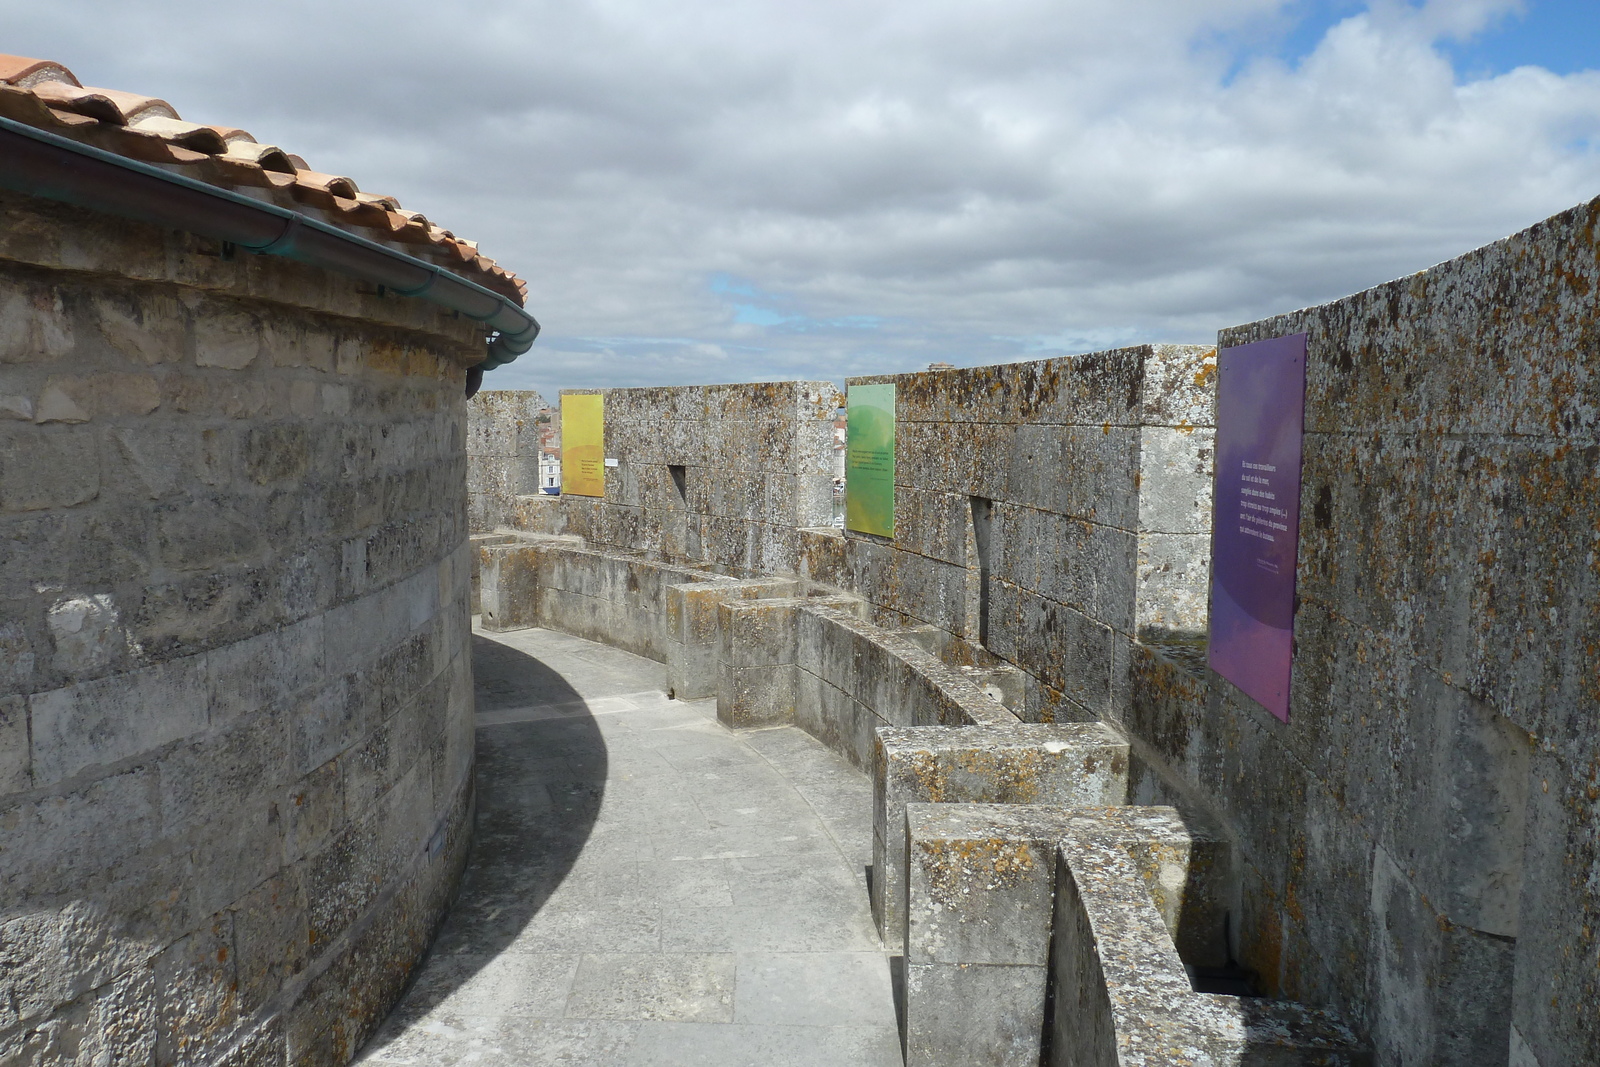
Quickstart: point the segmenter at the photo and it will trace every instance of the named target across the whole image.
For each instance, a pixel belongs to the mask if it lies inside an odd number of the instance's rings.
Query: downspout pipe
[[[515,302],[438,266],[292,210],[0,117],[0,187],[160,226],[197,233],[254,253],[281,256],[380,285],[400,295],[418,297],[460,313],[494,331],[483,362],[468,369],[469,396],[486,371],[510,362],[530,348],[541,329],[537,321]]]

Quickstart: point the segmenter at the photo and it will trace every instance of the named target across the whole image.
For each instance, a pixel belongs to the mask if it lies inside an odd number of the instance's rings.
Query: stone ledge
[[[874,761],[874,914],[886,944],[897,947],[902,941],[907,805],[922,803],[956,804],[1106,806],[1126,803],[1128,783],[1128,745],[1113,729],[1101,723],[1036,724],[1013,723],[1005,726],[884,728],[877,731]]]
[[[1325,1067],[1363,1067],[1372,1061],[1346,1025],[1332,1012],[1293,1003],[1195,992],[1155,890],[1169,880],[1160,874],[1152,881],[1147,858],[1134,849],[1124,813],[1079,812],[1069,819],[1071,828],[1059,841],[1050,971],[1052,995],[1051,1064],[1106,1063],[1195,1067],[1223,1063],[1263,1063]],[[1131,812],[1164,812],[1172,809],[1125,809]]]

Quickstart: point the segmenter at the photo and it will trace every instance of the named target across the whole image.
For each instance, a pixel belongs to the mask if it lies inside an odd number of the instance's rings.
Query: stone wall
[[[826,525],[832,514],[832,419],[840,401],[833,386],[825,381],[661,388],[587,390],[605,394],[605,456],[618,462],[606,469],[605,498],[520,496],[505,525],[534,532],[578,534],[590,543],[642,552],[653,558],[703,563],[731,575],[794,574],[799,563],[799,528]]]
[[[885,539],[852,532],[808,534],[802,572],[868,598],[884,619],[933,625],[986,657],[1015,664],[1038,682],[1027,716],[1043,720],[1091,720],[1106,717],[1122,694],[1129,645],[1137,639],[1192,642],[1206,630],[1215,350],[1202,346],[1157,345],[1008,365],[851,380],[895,383],[897,407],[895,536]]]
[[[488,531],[510,524],[518,497],[539,493],[538,462],[542,431],[552,416],[543,397],[538,392],[481,390],[467,405],[468,417],[466,447],[471,460],[467,472],[468,514],[471,530]]]
[[[462,866],[470,820],[473,718],[468,644],[463,368],[482,348],[468,322],[281,259],[237,257],[197,239],[9,195],[0,201],[0,860],[0,1061],[11,1063],[343,1064],[386,1011],[430,937]]]
[[[1600,788],[1600,432],[1599,200],[1455,260],[1334,303],[1222,332],[1225,346],[1306,331],[1309,346],[1295,667],[1288,724],[1280,723],[1214,674],[1203,691],[1150,661],[1124,722],[1227,820],[1246,862],[1244,949],[1273,992],[1341,1008],[1372,1039],[1378,1063],[1557,1065],[1600,1062]]]

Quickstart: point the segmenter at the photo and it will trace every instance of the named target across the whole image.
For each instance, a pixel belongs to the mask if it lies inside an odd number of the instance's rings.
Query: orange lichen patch
[[[930,896],[936,903],[949,907],[958,906],[965,892],[971,889],[976,876],[986,891],[1016,887],[1042,863],[1048,861],[1048,856],[1037,855],[1033,843],[998,838],[983,838],[969,840],[916,842],[923,857],[922,867],[928,873]]]
[[[66,66],[46,60],[0,54],[0,116],[82,142],[125,157],[151,163],[181,166],[185,175],[218,187],[265,189],[278,205],[294,209],[303,203],[327,212],[327,221],[378,241],[398,239],[415,242],[413,252],[517,303],[525,303],[526,283],[478,252],[477,246],[436,228],[416,212],[408,219],[392,214],[400,209],[397,199],[360,194],[351,178],[312,171],[301,157],[256,142],[248,132],[237,128],[186,122],[172,105],[161,99],[113,89],[85,87]]]

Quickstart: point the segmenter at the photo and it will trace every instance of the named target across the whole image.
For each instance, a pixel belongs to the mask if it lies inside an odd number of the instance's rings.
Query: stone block
[[[209,922],[170,945],[155,957],[152,967],[157,996],[158,1032],[156,1062],[212,1061],[234,1035],[239,1020],[232,915],[223,913],[212,916]]]
[[[1143,532],[1208,534],[1211,526],[1215,430],[1154,427],[1141,428],[1139,445],[1138,504],[1138,529]]]
[[[1126,803],[1128,776],[1128,744],[1104,724],[1016,725],[1012,726],[889,728],[878,731],[873,762],[875,851],[873,894],[874,912],[886,943],[898,944],[902,935],[906,805],[918,803],[965,803],[1106,806]]]
[[[1122,529],[1134,529],[1141,501],[1140,468],[1140,429],[1106,423],[1102,425],[1068,426],[1059,430],[1057,470],[1070,473],[1053,481],[1054,494],[1041,500],[1039,506],[1072,518]]]
[[[157,550],[162,561],[171,569],[186,572],[208,572],[230,565],[258,560],[270,551],[261,517],[241,508],[243,502],[217,498],[158,506],[157,512]]]
[[[1210,576],[1210,539],[1208,534],[1140,534],[1137,539],[1138,547],[1135,634],[1143,640],[1156,641],[1190,638],[1205,634],[1207,629]]]
[[[290,873],[269,879],[237,902],[231,911],[240,1006],[245,1014],[252,1012],[273,995],[285,979],[302,971],[310,957],[316,939],[309,924],[306,896],[300,881]]]
[[[1510,1044],[1511,1015],[1505,1007],[1513,1002],[1514,940],[1491,936],[1451,923],[1380,848],[1374,851],[1370,905],[1372,942],[1367,950],[1374,963],[1372,1002],[1375,1053],[1380,1062],[1426,1062],[1472,1064],[1505,1063]]]
[[[482,546],[479,550],[479,590],[481,610],[481,623],[485,629],[496,632],[537,626],[542,555],[540,548],[519,543]]]
[[[831,685],[848,694],[856,689],[856,633],[850,616],[842,611],[809,605],[801,610],[796,626],[796,662],[800,669],[810,672]]]
[[[1215,426],[1216,367],[1217,353],[1215,346],[1156,344],[1149,347],[1143,366],[1140,402],[1140,419],[1146,426],[1155,425],[1181,428]]]
[[[241,370],[255,361],[262,351],[262,322],[256,315],[240,310],[219,309],[197,316],[193,329],[196,364],[201,367],[214,367],[229,370]]]
[[[678,699],[697,699],[714,695],[723,633],[719,618],[719,607],[728,601],[787,595],[795,590],[796,582],[782,579],[710,580],[702,579],[689,583],[668,585],[664,588],[667,649],[668,687]]]
[[[909,1067],[962,1067],[976,1063],[1001,1067],[1033,1067],[1040,1062],[1041,1033],[1038,1021],[1044,1014],[1047,969],[1042,966],[908,963],[906,967],[905,1064]]]
[[[125,490],[139,490],[150,499],[160,499],[190,490],[196,484],[214,487],[224,485],[231,472],[233,439],[230,433],[212,428],[192,432],[170,424],[118,428],[110,431],[109,438],[114,447],[111,451],[117,485]]]
[[[98,447],[94,431],[86,428],[39,433],[0,433],[0,512],[20,512],[73,506],[95,498],[101,489]]]
[[[907,852],[904,951],[907,964],[943,964],[1022,965],[1043,969],[1047,963],[1055,876],[1053,859],[1057,841],[1066,826],[1062,810],[1051,805],[909,804],[905,809]]]
[[[275,703],[286,703],[316,687],[325,677],[323,618],[313,617],[301,622],[210,650],[206,657],[206,683],[209,691],[212,721],[217,724]]]
[[[90,421],[92,408],[82,403],[57,381],[47,384],[41,393],[35,409],[34,420],[39,423],[54,423],[77,424]]]
[[[243,474],[259,486],[303,477],[311,462],[311,445],[309,430],[303,425],[282,423],[252,428],[245,432],[241,438],[239,461]]]
[[[91,768],[108,766],[205,729],[209,719],[209,692],[206,685],[204,657],[189,657],[33,695],[30,700],[32,767],[35,784],[43,785],[73,776]]]
[[[20,285],[8,278],[8,284],[0,301],[0,363],[17,364],[55,361],[73,352],[76,346],[76,336],[71,314],[61,292],[32,279],[22,280]]]
[[[796,669],[791,663],[765,666],[736,667],[723,664],[719,671],[717,694],[717,713],[719,721],[732,728],[746,728],[787,724],[795,719]]]
[[[374,793],[384,790],[395,777],[388,765],[375,758],[375,749],[387,755],[389,734],[380,730],[368,743],[346,758],[330,760],[293,783],[285,792],[282,808],[285,817],[284,838],[285,860],[292,864],[321,849],[344,826],[347,798],[353,814],[363,814]]]
[[[881,722],[866,708],[841,690],[798,666],[795,673],[796,684],[795,724],[863,771],[870,767],[873,732]]]
[[[802,599],[783,598],[775,599],[724,601],[718,608],[720,661],[724,669],[795,663],[797,649],[796,618]]]
[[[1113,647],[1118,638],[1112,629],[1081,612],[1045,598],[1019,592],[1014,597],[1018,614],[1016,645],[1005,658],[1031,666],[1043,684],[1060,690],[1070,699],[1098,715],[1109,714]],[[991,641],[990,649],[999,652]]]
[[[798,553],[797,572],[804,578],[833,585],[841,585],[846,571],[846,541],[842,532],[830,527],[802,529],[798,531]]]

